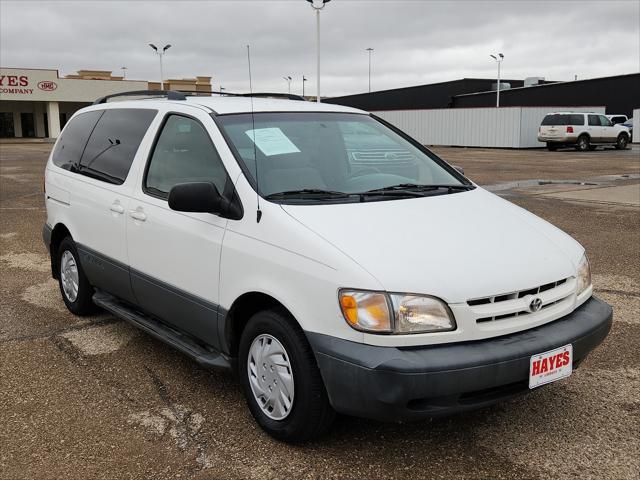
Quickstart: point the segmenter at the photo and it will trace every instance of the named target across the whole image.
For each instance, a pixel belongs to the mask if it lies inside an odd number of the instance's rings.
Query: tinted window
[[[76,116],[69,122],[55,146],[52,156],[53,163],[62,168],[69,170],[79,162],[90,134],[103,112],[103,110],[83,113]]]
[[[572,114],[570,115],[569,116],[569,125],[578,126],[584,125],[584,115],[580,114]]]
[[[573,125],[575,126],[584,125],[584,115],[580,114],[553,114],[545,116],[542,122],[542,125],[549,126],[560,126]]]
[[[176,184],[191,182],[213,182],[221,194],[224,190],[227,175],[221,160],[213,145],[208,133],[200,123],[190,118],[178,115],[171,115],[167,119],[159,136],[149,163],[144,185],[147,192],[166,199],[171,188]]]
[[[86,175],[115,184],[122,184],[126,178],[139,145],[151,122],[156,114],[156,110],[138,109],[107,109],[103,114],[92,133],[81,160],[79,171]]]
[[[598,115],[588,115],[588,122],[589,126],[600,126],[600,121]]]
[[[603,115],[599,115],[600,122],[601,126],[612,126],[612,124],[607,117]]]
[[[616,124],[625,123],[627,119],[623,116],[615,116],[611,118],[611,122],[614,124]]]

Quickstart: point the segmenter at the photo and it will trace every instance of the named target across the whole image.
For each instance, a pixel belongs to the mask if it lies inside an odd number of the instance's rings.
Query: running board
[[[153,318],[140,312],[113,296],[105,292],[97,290],[92,299],[96,305],[108,311],[117,317],[126,321],[146,332],[152,336],[166,343],[190,357],[205,368],[231,369],[231,364],[229,358],[218,352],[211,352],[195,342],[192,338],[175,330]]]

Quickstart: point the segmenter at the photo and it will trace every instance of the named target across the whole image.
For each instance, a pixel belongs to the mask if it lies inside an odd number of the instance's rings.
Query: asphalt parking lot
[[[412,424],[384,424],[342,416],[327,437],[308,445],[294,447],[271,440],[254,424],[232,375],[203,369],[176,351],[107,314],[80,319],[67,312],[49,272],[49,261],[40,236],[44,217],[41,176],[51,144],[1,144],[0,153],[0,479],[172,478],[207,479],[389,478],[498,479],[588,478],[640,479],[640,150],[599,150],[595,152],[435,148],[444,159],[463,167],[470,178],[564,229],[585,246],[590,258],[596,294],[614,306],[614,326],[608,338],[568,379],[509,402],[467,414]]]

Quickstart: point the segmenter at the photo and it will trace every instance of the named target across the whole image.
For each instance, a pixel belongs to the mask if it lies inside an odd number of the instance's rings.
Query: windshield
[[[363,114],[285,112],[281,113],[256,113],[253,120],[251,114],[222,115],[216,117],[236,151],[245,171],[255,183],[257,165],[259,192],[264,198],[274,198],[277,194],[306,195],[342,196],[380,190],[399,196],[402,190],[418,189],[422,186],[465,186],[464,179],[436,157],[429,155],[375,119]],[[448,193],[459,190],[449,187]]]

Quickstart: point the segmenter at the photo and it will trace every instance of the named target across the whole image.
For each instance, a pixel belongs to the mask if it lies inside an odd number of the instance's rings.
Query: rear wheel
[[[547,142],[546,145],[547,149],[550,151],[556,151],[558,147],[557,145],[551,142]]]
[[[617,139],[615,147],[616,149],[623,150],[627,148],[628,142],[628,138],[625,134],[620,134]]]
[[[576,145],[575,144],[575,149],[579,151],[585,151],[589,150],[590,146],[590,141],[589,137],[585,135],[581,135],[578,139]]]
[[[93,303],[92,298],[94,291],[92,287],[89,283],[79,262],[79,256],[74,242],[71,237],[67,237],[62,240],[58,249],[57,255],[58,277],[59,285],[63,300],[69,311],[80,316],[92,314],[98,309]]]
[[[257,423],[268,433],[276,439],[292,443],[298,443],[310,440],[323,434],[331,427],[335,414],[329,403],[324,385],[312,351],[302,331],[295,321],[283,311],[269,310],[255,314],[249,321],[242,335],[239,352],[238,372],[248,406]]]

